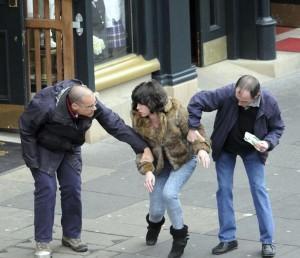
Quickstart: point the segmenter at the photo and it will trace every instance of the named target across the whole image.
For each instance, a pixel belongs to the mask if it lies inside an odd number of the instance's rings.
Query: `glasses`
[[[90,105],[84,105],[80,103],[77,103],[79,106],[85,109],[96,110],[96,101],[94,104]]]

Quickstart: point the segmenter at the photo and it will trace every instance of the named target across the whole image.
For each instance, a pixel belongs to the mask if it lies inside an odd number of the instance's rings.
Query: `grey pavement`
[[[60,205],[59,192],[57,196],[57,202],[54,232],[54,240],[51,244],[54,258],[86,257],[101,258],[111,257],[126,258],[158,258],[167,257],[172,241],[169,232],[170,221],[167,219],[156,246],[150,247],[145,245],[145,239],[146,226],[145,217],[148,207],[148,197],[143,185],[143,177],[137,173],[134,163],[135,155],[129,146],[116,140],[110,136],[97,143],[83,146],[83,183],[82,187],[83,211],[83,224],[82,239],[89,244],[89,251],[85,253],[75,253],[66,248],[61,246]],[[267,187],[271,197],[276,226],[275,240],[277,247],[277,258],[300,258],[300,186],[300,136],[299,132],[300,124],[299,118],[300,104],[300,73],[295,73],[278,79],[269,80],[263,83],[278,99],[286,125],[286,130],[279,146],[271,153],[266,167],[267,171],[266,175]],[[0,174],[0,258],[22,258],[33,257],[34,246],[33,223],[33,180],[27,167],[23,166],[10,171]],[[210,169],[202,169],[199,165],[194,174],[181,193],[181,198],[184,211],[185,223],[190,227],[190,238],[183,257],[188,258],[202,258],[212,257],[211,250],[218,242],[217,236],[218,228],[216,204],[215,198],[216,180],[213,163]],[[235,174],[235,187],[234,192],[239,245],[238,249],[222,256],[222,258],[231,258],[260,257],[261,245],[259,241],[258,226],[244,170],[239,159]],[[214,113],[204,115],[203,121],[209,133],[211,131]]]

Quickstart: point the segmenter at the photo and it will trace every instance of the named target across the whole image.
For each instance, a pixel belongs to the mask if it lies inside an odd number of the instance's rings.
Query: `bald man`
[[[82,224],[81,181],[82,160],[81,155],[81,146],[85,141],[85,134],[92,124],[92,120],[96,119],[107,132],[119,140],[128,143],[136,153],[143,153],[144,159],[152,159],[152,154],[146,144],[117,114],[113,112],[96,99],[94,93],[78,80],[69,80],[60,82],[53,86],[47,87],[38,92],[31,101],[25,111],[20,117],[19,124],[23,155],[26,165],[30,168],[35,182],[34,201],[34,219],[36,250],[36,257],[47,254],[51,258],[51,252],[49,244],[52,240],[52,233],[54,221],[56,192],[57,188],[56,176],[60,186],[62,215],[61,219],[62,231],[62,244],[78,252],[84,252],[88,250],[87,245],[81,241],[80,237]]]

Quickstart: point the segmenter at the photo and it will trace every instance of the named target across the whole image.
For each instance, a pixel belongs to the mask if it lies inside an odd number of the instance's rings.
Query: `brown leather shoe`
[[[212,254],[217,255],[225,253],[235,249],[237,249],[238,245],[238,244],[237,240],[232,240],[234,241],[226,242],[220,242],[217,246],[212,249]]]
[[[68,238],[64,236],[62,238],[62,245],[67,246],[65,247],[70,247],[73,251],[78,252],[84,252],[88,251],[88,247],[87,244],[82,242],[80,238]]]

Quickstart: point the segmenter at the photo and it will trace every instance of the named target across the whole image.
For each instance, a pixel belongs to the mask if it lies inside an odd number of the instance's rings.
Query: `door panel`
[[[12,1],[17,4],[15,8],[8,5],[13,3],[9,1],[0,0],[0,83],[0,129],[12,129],[17,128],[17,124],[18,118],[23,109],[27,94],[25,87],[25,63],[24,56],[23,33],[23,1]]]
[[[202,32],[202,41],[205,42],[218,38],[219,38],[225,35],[225,0],[207,0],[203,1],[200,1],[200,21]]]
[[[0,85],[0,104],[14,104],[23,105],[25,102],[25,98],[26,94],[24,84],[25,86],[24,60],[23,37],[23,1],[17,1],[17,7],[9,7],[9,1],[1,1],[0,5],[0,77],[1,84]]]
[[[65,79],[74,78],[74,58],[73,35],[72,20],[73,22],[72,0],[26,0],[27,7],[25,13],[25,23],[27,43],[27,50],[29,73],[28,87],[31,94],[32,95],[48,85],[52,85],[56,82]]]
[[[214,63],[218,62],[227,58],[226,30],[226,24],[225,20],[226,16],[225,0],[190,0],[191,12],[191,27],[192,53],[194,62],[199,66],[205,66]]]
[[[1,59],[0,66],[0,79],[2,83],[1,82],[0,89],[0,99],[3,100],[8,100],[9,98],[8,94],[9,94],[8,86],[8,82],[9,74],[8,75],[9,67],[7,66],[8,62],[8,39],[7,30],[0,30],[0,55]]]
[[[53,84],[58,80],[74,78],[74,56],[72,18],[72,0],[0,0],[0,109],[0,129],[18,129],[18,117],[30,99],[30,97],[43,87]]]

